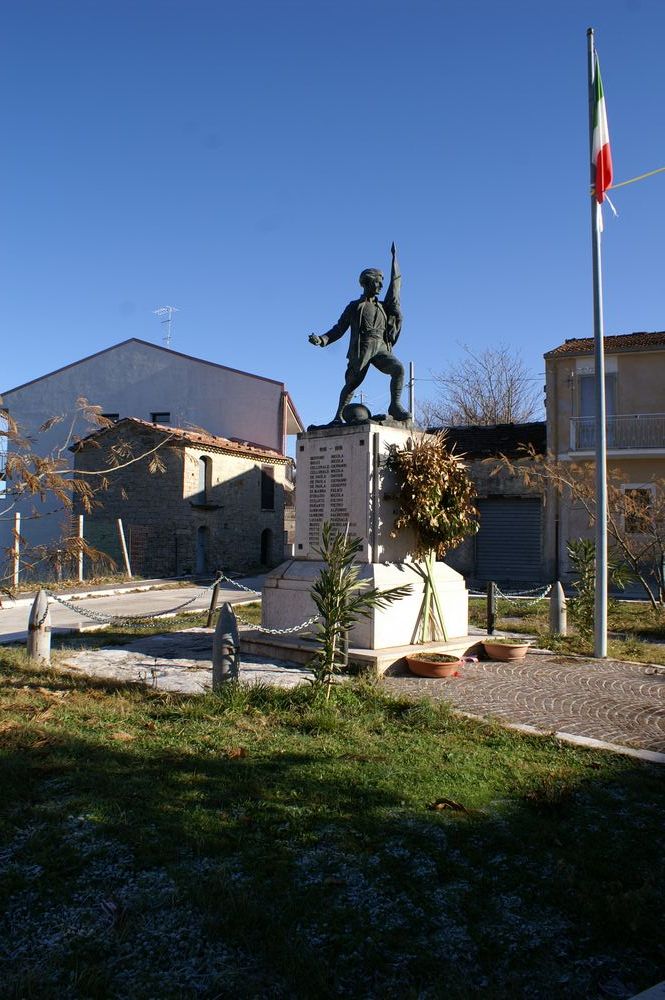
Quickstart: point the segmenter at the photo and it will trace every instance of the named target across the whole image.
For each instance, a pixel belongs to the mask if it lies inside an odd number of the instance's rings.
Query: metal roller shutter
[[[538,582],[541,578],[542,562],[541,521],[541,500],[537,498],[493,497],[477,501],[481,524],[476,539],[476,574],[479,580],[512,581],[529,581]]]

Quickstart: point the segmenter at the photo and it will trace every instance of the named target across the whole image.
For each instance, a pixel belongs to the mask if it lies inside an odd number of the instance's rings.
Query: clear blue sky
[[[514,346],[535,376],[543,372],[542,354],[568,337],[592,335],[585,29],[596,28],[617,181],[665,165],[663,46],[665,6],[661,0],[558,0],[469,0],[465,3],[381,0],[261,0],[245,5],[229,0],[21,0],[0,9],[1,168],[0,205],[0,392],[131,336],[162,343],[162,329],[152,309],[177,305],[172,347],[184,352],[285,381],[306,424],[331,419],[344,370],[345,342],[322,351],[307,344],[307,333],[327,330],[358,291],[357,275],[366,265],[388,268],[390,240],[398,243],[403,274],[404,329],[396,354],[415,363],[420,400],[432,392],[431,374],[460,358],[463,343],[479,350],[497,341]],[[665,228],[664,174],[615,192],[619,220],[606,216],[604,243],[606,333],[664,329],[663,235]],[[364,388],[375,411],[387,405],[386,377],[372,372]]]

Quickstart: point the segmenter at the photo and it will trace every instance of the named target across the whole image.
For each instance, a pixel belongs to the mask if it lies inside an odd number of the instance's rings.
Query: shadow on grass
[[[665,956],[659,926],[663,881],[659,831],[665,818],[662,782],[653,768],[451,719],[439,708],[367,694],[362,724],[344,721],[330,706],[311,706],[304,691],[275,695],[259,690],[227,698],[166,696],[129,686],[20,669],[18,676],[30,690],[65,690],[123,696],[122,711],[100,721],[82,711],[76,728],[23,725],[3,731],[0,767],[5,833],[31,822],[46,824],[27,849],[26,861],[43,866],[53,891],[67,899],[87,870],[69,826],[74,816],[98,835],[130,847],[137,870],[180,867],[181,891],[207,917],[209,933],[254,951],[274,974],[275,996],[417,996],[461,998],[489,992],[494,997],[585,997],[602,995],[602,982],[618,977],[633,993],[659,978],[658,964]],[[226,996],[221,983],[212,982],[202,996]],[[213,866],[201,874],[196,858],[212,859]],[[459,801],[462,771],[470,799]],[[475,781],[483,791],[470,806]]]

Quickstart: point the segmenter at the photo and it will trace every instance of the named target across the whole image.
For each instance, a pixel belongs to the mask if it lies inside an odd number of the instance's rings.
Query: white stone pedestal
[[[407,584],[412,586],[412,594],[384,609],[373,609],[369,618],[361,617],[349,635],[350,646],[368,649],[377,649],[414,644],[417,619],[423,598],[424,582],[408,561],[400,564],[379,563],[362,565],[359,579],[371,587],[383,590]],[[287,628],[301,623],[317,613],[309,592],[324,563],[312,560],[293,560],[281,565],[267,576],[262,590],[262,625],[274,628]],[[435,564],[435,577],[448,638],[453,639],[468,636],[468,592],[460,575],[441,561]]]
[[[284,563],[266,576],[262,597],[262,625],[271,628],[286,628],[300,624],[317,612],[309,592],[322,567],[318,551],[323,523],[328,521],[341,532],[348,526],[351,534],[361,539],[362,547],[357,559],[361,569],[360,578],[368,586],[383,590],[409,583],[412,587],[412,594],[385,609],[374,609],[369,618],[361,618],[350,634],[350,646],[374,650],[414,643],[417,618],[422,603],[424,582],[414,569],[410,554],[414,549],[413,538],[407,531],[392,537],[397,501],[395,484],[384,469],[390,445],[402,447],[417,433],[403,428],[369,422],[361,425],[319,429],[299,435],[297,441],[296,531],[295,558]],[[444,563],[435,563],[435,577],[448,638],[466,637],[468,632],[468,595],[462,576]]]

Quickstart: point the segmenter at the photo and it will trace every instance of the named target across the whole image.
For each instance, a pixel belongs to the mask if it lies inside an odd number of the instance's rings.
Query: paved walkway
[[[459,677],[442,680],[419,678],[409,675],[386,677],[381,683],[394,694],[423,695],[448,701],[459,711],[537,730],[665,754],[665,667],[612,660],[603,661],[532,651],[524,660],[513,663],[485,662],[465,664]]]
[[[211,599],[211,590],[196,584],[178,588],[142,590],[142,584],[137,583],[140,592],[129,585],[119,590],[114,588],[99,588],[94,594],[89,592],[84,596],[73,595],[66,599],[73,604],[91,611],[96,615],[128,617],[146,614],[166,614],[172,609],[194,598],[185,610],[194,611],[208,609]],[[0,644],[27,640],[28,620],[31,608],[30,601],[22,600],[15,604],[5,601],[0,609]],[[89,629],[95,623],[77,611],[65,607],[52,597],[49,604],[53,632],[70,632]],[[230,585],[219,592],[219,606],[227,601],[233,603],[259,599],[263,577],[252,577],[239,580],[240,584],[251,589],[250,593]]]
[[[665,764],[665,667],[609,660],[598,661],[534,651],[519,663],[482,662],[465,664],[458,678],[427,679],[405,674],[382,678],[381,685],[394,694],[448,700],[457,711],[537,731],[556,734],[561,738],[593,745],[597,742],[617,748],[628,748]],[[211,688],[212,631],[204,629],[192,629],[181,632],[141,638],[125,646],[73,652],[62,661],[63,667],[101,678],[143,682],[161,689],[197,693]],[[249,684],[258,681],[290,686],[304,682],[310,674],[306,668],[242,654],[241,680]]]

